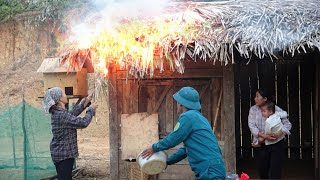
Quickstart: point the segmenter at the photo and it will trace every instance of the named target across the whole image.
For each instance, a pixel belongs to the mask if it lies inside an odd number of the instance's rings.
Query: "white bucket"
[[[140,154],[137,158],[138,165],[139,164],[142,171],[143,172],[149,175],[153,175],[158,174],[164,171],[167,165],[166,166],[167,155],[162,151],[160,151],[155,153],[147,160],[147,158],[143,159],[140,152]]]

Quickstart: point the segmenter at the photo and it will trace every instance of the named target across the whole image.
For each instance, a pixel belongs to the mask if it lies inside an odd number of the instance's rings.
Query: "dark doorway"
[[[253,56],[250,61],[240,58],[235,66],[235,105],[236,129],[237,169],[239,173],[244,172],[248,172],[252,178],[258,178],[256,171],[255,161],[253,159],[253,150],[251,146],[251,133],[248,126],[248,115],[250,107],[254,105],[255,91],[259,88],[266,89],[274,94],[277,105],[289,113],[289,119],[292,124],[291,135],[287,137],[286,158],[283,174],[283,178],[298,179],[314,179],[314,144],[318,142],[314,142],[314,104],[315,90],[316,60],[319,56],[319,52],[311,51],[308,54],[303,53],[293,56],[295,57],[287,56],[276,60],[267,58],[261,60]]]

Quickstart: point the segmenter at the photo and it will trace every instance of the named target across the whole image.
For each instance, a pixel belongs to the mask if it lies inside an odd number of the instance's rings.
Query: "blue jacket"
[[[196,179],[225,179],[226,174],[224,164],[222,157],[221,151],[215,136],[208,121],[199,111],[195,110],[190,110],[181,114],[177,123],[173,131],[166,137],[157,143],[153,144],[152,147],[155,152],[166,150],[174,147],[183,142],[185,146],[178,150],[168,158],[167,163],[169,165],[174,164],[188,157],[189,163],[196,176]]]

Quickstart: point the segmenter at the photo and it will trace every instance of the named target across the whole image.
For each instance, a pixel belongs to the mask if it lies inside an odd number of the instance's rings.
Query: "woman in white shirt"
[[[254,157],[256,160],[258,168],[260,179],[281,179],[281,173],[282,169],[284,154],[284,147],[285,145],[283,137],[286,135],[290,135],[291,124],[287,118],[281,119],[283,125],[281,130],[271,135],[265,133],[265,126],[266,118],[262,116],[261,108],[268,100],[271,101],[272,99],[270,95],[264,90],[257,90],[255,98],[255,105],[250,108],[248,119],[248,124],[253,137],[252,142],[254,149]],[[259,138],[269,141],[275,141],[280,140],[276,143],[267,145],[263,142],[259,144]],[[277,106],[275,106],[275,113],[282,112],[284,111]]]

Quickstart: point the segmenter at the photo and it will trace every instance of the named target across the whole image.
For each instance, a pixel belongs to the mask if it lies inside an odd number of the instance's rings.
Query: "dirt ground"
[[[80,139],[79,140],[79,150],[80,156],[76,163],[78,168],[83,168],[79,174],[76,178],[81,179],[85,177],[95,179],[93,178],[102,179],[108,179],[109,177],[110,172],[109,165],[110,161],[109,160],[109,145],[102,141],[106,141],[106,139],[104,138],[82,138]]]
[[[53,54],[54,50],[57,46],[55,42],[54,34],[48,25],[35,26],[26,24],[26,20],[18,20],[14,23],[0,23],[0,80],[1,84],[0,89],[0,107],[11,107],[21,102],[23,96],[28,103],[37,108],[41,108],[41,99],[37,98],[43,96],[44,91],[42,74],[36,72],[43,59]],[[101,95],[98,101],[99,105],[96,115],[89,127],[78,131],[79,151],[80,155],[77,161],[77,167],[82,169],[76,178],[81,179],[108,179],[110,173],[109,166],[109,142],[108,119],[108,106],[106,97]]]

